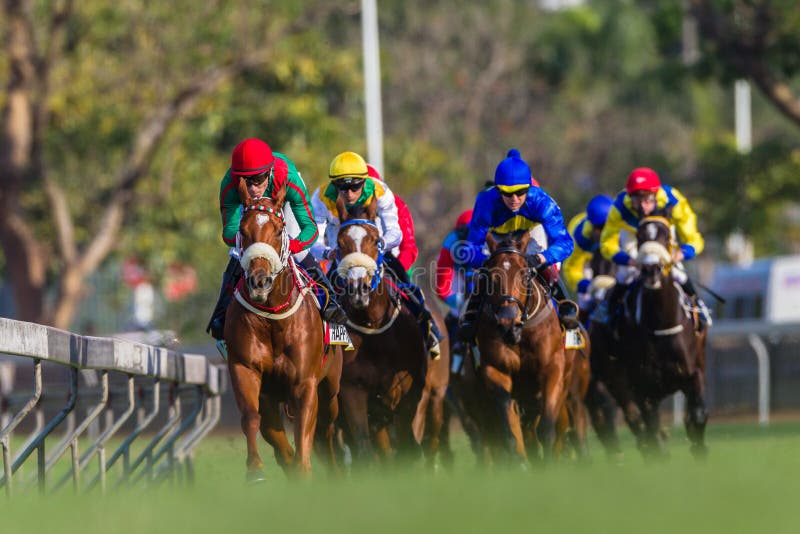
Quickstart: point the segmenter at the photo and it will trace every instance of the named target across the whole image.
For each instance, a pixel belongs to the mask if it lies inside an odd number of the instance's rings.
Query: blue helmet
[[[529,165],[522,159],[518,149],[512,148],[508,153],[506,158],[500,162],[496,169],[494,180],[495,186],[502,191],[509,193],[522,189],[531,187],[532,174]]]
[[[614,200],[609,196],[600,194],[592,198],[587,205],[586,210],[588,218],[592,225],[598,227],[604,225],[608,216],[610,210]]]

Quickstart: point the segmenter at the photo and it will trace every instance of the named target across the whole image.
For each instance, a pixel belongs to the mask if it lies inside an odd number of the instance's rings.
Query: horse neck
[[[680,300],[681,296],[680,291],[676,288],[672,275],[668,274],[662,278],[661,288],[653,289],[646,288],[643,283],[640,284],[637,293],[634,297],[635,314],[641,317],[641,322],[653,328],[671,327],[681,322],[683,318]]]
[[[352,320],[358,324],[368,324],[375,325],[385,317],[389,312],[388,308],[391,304],[390,291],[390,287],[386,280],[382,278],[375,288],[369,293],[369,303],[367,307],[363,309],[358,309],[348,306],[347,311],[348,316],[352,318]]]
[[[266,306],[273,308],[281,305],[287,302],[295,288],[295,279],[292,265],[289,262],[282,272],[273,280],[273,288],[267,299]]]

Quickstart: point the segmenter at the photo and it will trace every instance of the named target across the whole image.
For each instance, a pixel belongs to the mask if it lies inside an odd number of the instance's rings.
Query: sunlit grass
[[[152,490],[141,486],[107,495],[74,495],[67,491],[45,498],[29,492],[15,495],[10,501],[0,497],[0,531],[4,532],[198,532],[445,532],[557,531],[562,532],[692,532],[796,531],[796,491],[800,460],[800,426],[783,424],[764,429],[755,426],[716,425],[709,432],[710,455],[707,462],[699,464],[691,458],[681,430],[676,429],[670,442],[672,457],[668,463],[647,466],[626,440],[626,461],[620,466],[609,464],[595,441],[593,464],[584,467],[565,462],[525,473],[503,470],[490,474],[478,471],[462,434],[455,435],[457,459],[455,473],[428,474],[419,465],[385,473],[362,473],[334,481],[320,472],[313,482],[289,482],[275,465],[267,445],[262,446],[269,482],[258,486],[244,485],[244,439],[237,435],[208,438],[196,452],[196,483],[192,488],[166,484]]]

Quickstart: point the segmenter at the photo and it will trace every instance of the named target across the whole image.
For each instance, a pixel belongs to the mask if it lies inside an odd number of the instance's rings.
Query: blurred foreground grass
[[[457,459],[455,473],[427,473],[418,465],[386,473],[362,473],[341,480],[328,479],[320,469],[314,482],[287,481],[275,464],[265,442],[260,445],[270,481],[257,487],[244,485],[244,440],[240,435],[210,437],[196,450],[196,484],[192,487],[162,485],[151,489],[141,487],[99,495],[72,495],[69,489],[53,497],[21,492],[9,500],[0,494],[0,533],[54,532],[95,533],[185,532],[189,533],[304,532],[523,532],[797,532],[800,512],[797,502],[798,475],[800,471],[800,424],[782,424],[764,428],[747,425],[720,424],[709,427],[710,458],[700,465],[690,457],[682,429],[674,429],[670,442],[671,460],[665,464],[645,465],[628,440],[624,465],[609,465],[596,441],[592,441],[593,463],[583,467],[566,462],[525,473],[503,470],[490,474],[477,471],[463,434],[453,436]]]

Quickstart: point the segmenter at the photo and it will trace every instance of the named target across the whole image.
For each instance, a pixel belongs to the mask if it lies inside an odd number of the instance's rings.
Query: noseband
[[[375,265],[374,270],[371,276],[370,291],[374,291],[382,279],[384,267],[384,260],[383,241],[379,238],[378,245],[378,258],[374,260],[368,256],[369,260],[374,261]],[[351,219],[341,223],[339,231],[348,226],[357,225],[366,225],[378,229],[378,225],[373,221],[366,219]],[[348,265],[346,261],[342,261],[340,249],[337,248],[337,265],[338,263],[337,273],[340,278],[346,278],[346,272],[352,265]],[[345,256],[345,258],[351,254],[362,254],[360,253],[350,253]],[[373,270],[371,265],[369,270]]]
[[[236,240],[236,248],[239,252],[240,262],[244,271],[245,280],[248,276],[248,271],[251,261],[257,258],[263,258],[267,260],[270,266],[270,271],[269,276],[273,279],[279,275],[288,265],[290,255],[288,234],[285,227],[281,231],[281,243],[280,252],[276,251],[270,244],[262,242],[255,242],[249,246],[246,250],[242,251],[241,244],[241,233],[237,231]],[[243,214],[252,211],[257,211],[275,215],[279,220],[284,221],[283,210],[258,204],[252,204],[243,208]]]
[[[542,292],[536,289],[533,284],[533,280],[537,273],[535,268],[528,266],[529,276],[526,282],[525,293],[527,297],[524,304],[518,299],[510,295],[501,295],[501,299],[499,304],[492,306],[492,311],[495,316],[501,311],[505,304],[514,303],[522,314],[521,322],[525,323],[540,309],[542,298]],[[487,264],[498,255],[510,253],[522,256],[527,264],[527,256],[521,251],[515,247],[511,246],[503,246],[495,250],[486,261]],[[531,293],[535,290],[537,297],[536,305],[531,308]]]

